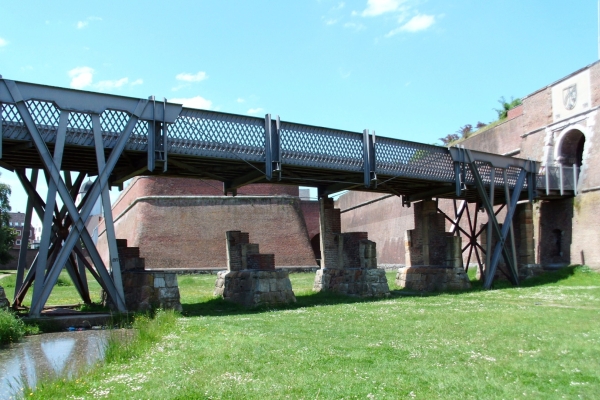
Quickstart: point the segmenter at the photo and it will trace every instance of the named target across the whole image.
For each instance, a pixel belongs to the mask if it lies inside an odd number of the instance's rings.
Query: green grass
[[[0,308],[0,345],[6,344],[20,340],[25,334],[27,330],[24,323],[19,319],[11,312]]]
[[[215,275],[179,276],[184,312],[178,319],[172,314],[159,314],[161,319],[143,321],[138,338],[124,346],[112,348],[109,362],[73,380],[46,383],[33,393],[33,398],[90,398],[240,399],[291,398],[420,398],[424,399],[439,398],[596,398],[600,388],[600,275],[583,267],[572,267],[517,288],[507,287],[489,291],[475,290],[451,294],[438,293],[426,296],[405,296],[393,283],[394,273],[387,274],[393,294],[389,299],[364,301],[340,296],[311,293],[313,274],[290,274],[298,302],[292,306],[275,309],[246,310],[211,297]]]
[[[70,305],[83,303],[75,288],[67,272],[63,271],[60,275],[54,288],[47,302],[48,305]],[[5,271],[11,273],[10,275],[0,279],[0,286],[4,287],[7,296],[11,301],[14,294],[14,289],[16,282],[16,271]],[[100,303],[100,286],[90,274],[86,274],[89,287],[90,295],[92,302],[96,303]],[[27,306],[31,306],[32,290],[30,289],[24,299],[23,305]]]

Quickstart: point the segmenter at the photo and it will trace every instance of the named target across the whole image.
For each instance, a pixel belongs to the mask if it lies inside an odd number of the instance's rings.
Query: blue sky
[[[370,128],[380,135],[431,143],[464,125],[495,120],[499,97],[522,97],[598,59],[598,5],[596,0],[561,1],[523,0],[419,0],[191,1],[147,2],[137,1],[38,1],[22,2],[0,0],[0,73],[4,78],[146,98],[154,95],[198,107],[233,113],[262,116],[270,112],[283,120],[357,131]],[[4,171],[1,179],[18,188],[9,173]],[[22,200],[13,200],[13,210],[25,209]]]

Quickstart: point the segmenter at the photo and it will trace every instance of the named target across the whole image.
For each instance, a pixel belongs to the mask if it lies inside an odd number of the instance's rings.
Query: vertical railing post
[[[546,191],[546,195],[549,196],[550,188],[549,172],[549,167],[550,166],[546,165],[545,170],[545,175]]]
[[[560,191],[560,195],[563,196],[564,194],[563,174],[563,165],[562,162],[559,166],[559,179]]]
[[[577,196],[577,188],[578,184],[577,179],[577,168],[576,164],[573,164],[573,187],[574,195]]]

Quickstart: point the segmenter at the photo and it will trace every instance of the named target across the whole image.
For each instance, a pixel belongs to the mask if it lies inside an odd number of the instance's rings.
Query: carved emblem
[[[567,110],[571,110],[575,108],[577,100],[577,86],[578,85],[574,84],[563,89],[563,102],[564,106]]]

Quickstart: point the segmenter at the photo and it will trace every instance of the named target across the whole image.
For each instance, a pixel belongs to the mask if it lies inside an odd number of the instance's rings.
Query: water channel
[[[22,388],[27,387],[34,388],[38,382],[60,378],[68,378],[79,372],[89,368],[104,357],[105,350],[111,333],[121,334],[125,337],[131,334],[131,330],[87,330],[85,331],[50,333],[27,337],[20,342],[0,347],[0,400],[18,398],[22,398]]]

